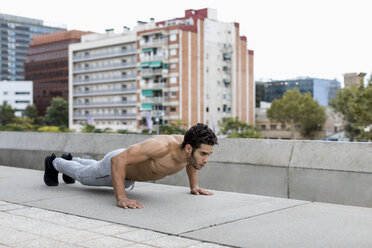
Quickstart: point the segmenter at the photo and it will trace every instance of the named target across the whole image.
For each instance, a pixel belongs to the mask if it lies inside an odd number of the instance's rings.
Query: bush
[[[39,132],[54,132],[58,133],[62,132],[59,127],[55,126],[45,126],[38,129]]]

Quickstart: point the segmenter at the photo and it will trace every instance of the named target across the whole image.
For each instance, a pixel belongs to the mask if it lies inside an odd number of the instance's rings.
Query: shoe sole
[[[51,156],[47,156],[45,159],[44,163],[45,163],[44,181],[44,183],[48,186],[58,186],[59,182],[58,184],[58,178],[57,176],[57,181],[51,180],[50,179],[47,175],[46,172],[48,168],[49,163],[51,158]]]
[[[75,179],[72,178],[64,174],[63,174],[62,178],[65,183],[68,184],[73,184],[75,183]],[[71,161],[71,159],[68,159],[67,156],[63,156],[64,155],[65,155],[64,153],[61,158],[63,158],[63,159]]]

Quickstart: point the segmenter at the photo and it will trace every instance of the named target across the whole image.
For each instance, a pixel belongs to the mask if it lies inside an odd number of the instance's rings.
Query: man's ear
[[[188,154],[191,154],[192,152],[192,146],[190,144],[186,144],[185,149]]]

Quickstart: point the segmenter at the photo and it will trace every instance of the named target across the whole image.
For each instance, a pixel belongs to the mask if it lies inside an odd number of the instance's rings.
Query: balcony
[[[141,40],[140,45],[142,48],[149,47],[160,47],[164,45],[168,45],[168,38],[164,38],[162,39],[156,39],[145,42],[143,41],[145,40]]]
[[[141,70],[141,75],[144,76],[149,75],[153,75],[166,74],[170,71],[167,69],[160,68],[156,69],[144,68]]]
[[[73,115],[73,119],[76,120],[84,120],[93,119],[97,120],[104,119],[116,120],[121,119],[134,119],[136,118],[136,114],[135,114],[129,113],[131,114],[94,114],[82,115],[76,114],[78,115]]]
[[[141,100],[142,103],[161,103],[166,102],[168,101],[168,97],[143,97]]]
[[[85,73],[92,72],[104,71],[121,69],[134,68],[136,67],[136,63],[120,63],[116,64],[103,66],[87,67],[83,68],[74,68],[73,70],[73,74]]]
[[[136,101],[123,101],[111,102],[105,101],[107,102],[95,102],[79,103],[75,103],[73,104],[73,108],[89,108],[106,107],[129,107],[127,106],[135,107],[136,105]]]
[[[223,75],[222,79],[223,77],[223,81],[226,85],[227,84],[231,82],[231,78],[230,75]]]
[[[136,88],[124,88],[126,89],[121,89],[103,90],[98,90],[80,91],[74,91],[73,93],[73,97],[90,96],[110,95],[120,95],[125,94],[136,93]]]
[[[142,85],[141,84],[141,89],[161,89],[167,87],[169,87],[169,84],[167,83],[150,83]]]
[[[73,85],[83,85],[90,84],[107,83],[125,81],[132,81],[136,80],[136,76],[113,76],[115,77],[111,77],[96,79],[90,79],[74,80]]]
[[[90,55],[74,56],[73,58],[73,62],[77,62],[93,60],[107,58],[117,57],[130,55],[134,55],[136,54],[136,50],[134,49],[130,49],[132,50],[118,51],[113,52],[109,53],[95,54]]]
[[[141,57],[141,61],[145,62],[146,61],[164,60],[167,60],[168,58],[168,56],[160,55],[154,55],[152,56],[147,56]]]
[[[148,110],[145,109],[141,110],[141,116],[144,117],[154,117],[167,116],[169,115],[168,111],[160,110]]]

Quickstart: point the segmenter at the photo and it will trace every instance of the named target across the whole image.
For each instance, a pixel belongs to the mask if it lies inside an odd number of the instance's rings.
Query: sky
[[[156,22],[184,16],[185,9],[193,9],[212,8],[217,10],[217,17],[219,21],[229,23],[236,22],[240,23],[240,35],[247,36],[248,49],[254,50],[254,74],[255,80],[277,80],[292,79],[300,77],[312,77],[328,79],[336,79],[343,83],[343,73],[360,72],[366,72],[368,79],[372,71],[372,18],[371,13],[372,1],[368,0],[233,0],[189,0],[185,1],[169,0],[106,0],[102,1],[92,0],[66,0],[62,1],[42,0],[1,0],[0,13],[40,19],[50,23],[66,24],[69,30],[73,29],[103,33],[107,28],[114,28],[116,32],[120,32],[124,26],[134,28],[138,21],[149,21],[152,16]]]

